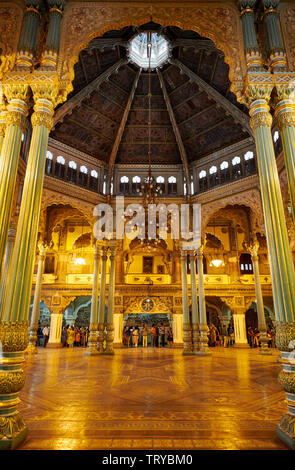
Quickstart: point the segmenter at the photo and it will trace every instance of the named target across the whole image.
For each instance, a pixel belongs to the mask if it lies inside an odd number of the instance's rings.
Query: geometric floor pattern
[[[180,350],[157,349],[117,350],[114,357],[97,356],[93,357],[85,356],[85,349],[49,349],[39,348],[36,356],[27,359],[25,366],[26,384],[20,394],[21,404],[19,408],[29,428],[28,438],[18,449],[39,450],[157,449],[246,450],[289,450],[277,437],[275,429],[280,417],[286,410],[285,395],[280,386],[277,379],[281,367],[277,362],[280,353],[274,349],[272,356],[262,356],[255,350],[212,348],[212,355],[208,357],[183,357]]]

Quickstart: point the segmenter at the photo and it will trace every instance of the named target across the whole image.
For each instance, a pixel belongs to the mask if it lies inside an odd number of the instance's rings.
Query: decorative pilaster
[[[21,31],[16,62],[16,67],[22,67],[31,68],[33,64],[33,60],[36,52],[37,39],[39,27],[41,21],[40,4],[40,0],[26,0],[25,3],[26,7],[26,11],[23,20],[22,29]]]
[[[109,288],[108,305],[107,318],[107,322],[106,329],[107,327],[106,349],[105,354],[114,354],[113,344],[114,340],[114,327],[113,323],[114,309],[115,285],[115,259],[116,247],[114,241],[110,247],[110,265]]]
[[[241,10],[241,17],[243,36],[247,67],[250,68],[262,68],[263,63],[262,62],[261,53],[260,53],[257,39],[256,34],[254,20],[254,7],[257,0],[240,0]]]
[[[262,15],[265,33],[266,41],[266,47],[270,62],[270,67],[274,70],[282,69],[287,67],[286,54],[282,34],[279,17],[277,10],[278,5],[280,0],[263,0],[264,10],[263,17]]]
[[[195,257],[194,252],[190,252],[190,261],[191,283],[191,290],[192,312],[192,322],[193,344],[193,348],[194,352],[198,351],[199,347],[199,325],[198,304],[197,299],[196,276],[196,261]]]
[[[255,77],[256,84],[250,85],[250,109],[251,123],[255,136],[260,184],[266,234],[272,281],[273,295],[277,325],[276,330],[276,346],[281,350],[284,363],[283,375],[287,380],[287,386],[285,381],[280,381],[286,391],[289,405],[288,409],[289,413],[283,417],[278,428],[278,435],[291,447],[295,448],[294,414],[294,394],[295,373],[294,360],[289,353],[295,344],[289,345],[295,338],[294,324],[295,320],[295,276],[293,260],[288,237],[283,204],[271,132],[272,117],[269,112],[268,102],[273,86],[270,82],[270,76]]]
[[[209,329],[207,323],[206,307],[205,294],[204,284],[203,261],[203,251],[204,247],[202,244],[198,250],[197,248],[197,263],[198,273],[199,295],[199,327],[200,335],[199,339],[200,343],[198,354],[206,355],[210,354],[208,344],[208,337]]]
[[[190,329],[191,331],[189,313],[188,296],[187,273],[187,255],[185,251],[182,251],[181,254],[182,281],[182,296],[183,318],[183,355],[189,355],[193,354],[191,348],[191,344]]]
[[[29,87],[25,84],[21,84],[13,83],[13,76],[10,81],[4,84],[4,91],[9,103],[5,117],[6,130],[2,145],[0,160],[0,172],[1,176],[0,183],[0,274],[0,281],[2,276],[4,258],[12,210],[20,150],[22,133],[25,126],[25,121],[27,110],[27,106]]]
[[[97,350],[96,349],[98,334],[98,304],[99,282],[99,277],[98,273],[99,269],[99,248],[96,242],[95,244],[94,249],[94,270],[93,274],[92,297],[91,303],[90,326],[90,330],[86,354],[96,354]]]
[[[101,253],[101,272],[100,287],[99,310],[99,318],[98,331],[99,329],[98,339],[99,345],[98,343],[99,352],[102,353],[104,352],[104,346],[103,348],[104,339],[105,317],[105,300],[106,278],[106,274],[107,252],[107,248],[102,246]]]
[[[295,73],[290,73],[288,74],[275,74],[275,81],[278,98],[278,102],[276,106],[275,114],[282,141],[286,172],[288,181],[289,192],[293,219],[295,223],[295,106],[294,102],[295,86]]]
[[[42,278],[43,274],[46,255],[46,250],[47,246],[43,243],[39,243],[38,267],[35,288],[34,296],[32,313],[29,332],[29,345],[27,350],[28,352],[37,353],[36,343],[37,339],[38,322],[39,318],[41,293],[42,285]]]
[[[262,292],[259,274],[259,260],[258,256],[259,244],[256,239],[251,245],[249,245],[248,249],[251,255],[254,275],[255,287],[256,299],[258,322],[258,329],[260,333],[261,348],[260,352],[263,354],[271,354],[271,350],[268,346],[267,329],[267,325],[266,325],[264,309]]]
[[[41,68],[52,67],[56,67],[57,63],[57,58],[59,49],[60,37],[60,32],[63,13],[64,0],[48,0],[49,6],[50,7],[49,14],[49,24],[46,41],[45,49],[42,55],[41,64]]]

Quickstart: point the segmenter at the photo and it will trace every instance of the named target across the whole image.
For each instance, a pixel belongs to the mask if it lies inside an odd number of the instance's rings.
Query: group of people
[[[64,348],[65,347],[71,348],[74,347],[87,347],[88,340],[89,336],[89,330],[86,326],[86,328],[82,327],[76,327],[68,325],[62,328],[61,342]]]
[[[214,347],[219,346],[228,347],[233,346],[235,341],[234,330],[233,326],[230,323],[227,328],[225,324],[221,326],[220,331],[212,322],[209,327],[209,338],[208,343],[210,347]]]
[[[141,328],[137,326],[125,326],[123,330],[123,345],[128,348],[133,347],[137,348],[140,344],[143,348],[148,347],[148,339],[150,336],[151,342],[151,348],[160,347],[164,348],[166,345],[166,341],[167,339],[169,349],[173,347],[173,332],[170,326],[167,328],[162,322],[160,326],[153,324],[149,331],[147,324],[144,324]]]
[[[248,326],[247,334],[248,342],[251,348],[261,347],[261,343],[260,338],[261,334],[258,329],[259,328],[253,328],[252,326]],[[274,347],[274,332],[272,328],[268,327],[267,331],[268,345],[269,348]]]
[[[37,339],[36,346],[39,346],[46,347],[49,339],[49,327],[50,326],[46,325],[42,328],[40,323],[39,323],[37,331]]]

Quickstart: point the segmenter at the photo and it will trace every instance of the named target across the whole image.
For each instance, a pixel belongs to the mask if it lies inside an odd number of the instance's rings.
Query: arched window
[[[242,173],[241,158],[237,156],[232,159],[232,175],[233,179],[237,179],[241,177],[242,175]]]
[[[201,170],[199,174],[199,188],[200,192],[206,190],[208,187],[207,174],[205,170]]]
[[[157,185],[162,192],[163,194],[165,191],[165,180],[163,176],[158,176],[156,179],[156,181]]]
[[[76,183],[77,179],[77,166],[76,162],[72,161],[70,161],[68,166],[67,177],[68,181],[75,183]]]
[[[58,156],[56,160],[55,167],[55,176],[62,178],[66,177],[65,176],[65,158],[62,156]]]
[[[175,176],[172,176],[168,177],[168,194],[177,194],[177,181]]]
[[[224,183],[230,180],[230,176],[229,165],[228,161],[223,161],[220,165],[220,173],[221,183]]]
[[[47,151],[46,155],[45,172],[48,176],[49,175],[52,173],[52,166],[53,154],[49,151]]]
[[[132,181],[132,194],[137,194],[139,192],[141,185],[141,178],[138,176],[133,176]]]
[[[279,132],[277,131],[275,131],[273,135],[273,140],[275,144],[279,139],[280,135],[279,137]]]
[[[256,166],[254,157],[254,153],[251,151],[247,151],[244,156],[245,166],[245,174],[248,175],[249,175],[255,172],[256,170]]]
[[[97,191],[98,187],[98,172],[95,170],[91,170],[90,177],[90,188],[93,190]]]
[[[126,176],[122,176],[120,179],[120,193],[123,194],[129,194],[129,178]]]
[[[80,168],[79,175],[79,184],[81,184],[83,186],[87,186],[88,178],[88,170],[86,166],[82,165]]]
[[[240,268],[241,274],[253,274],[253,268],[251,255],[248,253],[242,253],[240,257]]]
[[[216,166],[212,166],[209,170],[209,173],[210,187],[214,187],[217,183],[218,185],[218,177],[217,168]]]

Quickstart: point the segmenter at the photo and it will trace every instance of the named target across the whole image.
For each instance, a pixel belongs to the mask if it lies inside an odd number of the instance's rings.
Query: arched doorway
[[[41,327],[49,326],[50,325],[51,317],[51,313],[44,301],[41,301],[40,303],[39,312],[39,316],[38,323],[39,323]],[[29,314],[29,322],[31,322],[31,318],[33,309],[33,305],[34,297],[31,297],[31,300]]]
[[[158,338],[157,347],[159,344],[160,327],[163,325],[165,328],[165,345],[167,345],[167,334],[168,328],[172,328],[172,317],[170,314],[160,313],[156,313],[150,314],[142,313],[136,314],[129,314],[125,315],[123,323],[123,328],[130,328],[132,331],[136,326],[139,330],[139,337],[138,346],[143,346],[142,334],[142,330],[145,324],[147,327],[148,332],[147,337],[147,346],[150,347],[152,342],[151,337],[151,329],[154,325],[158,330]]]
[[[63,316],[63,320],[62,325],[63,327],[68,325],[71,326],[75,326],[80,327],[89,328],[90,321],[91,301],[91,296],[79,296],[73,301],[71,303],[66,309]]]

